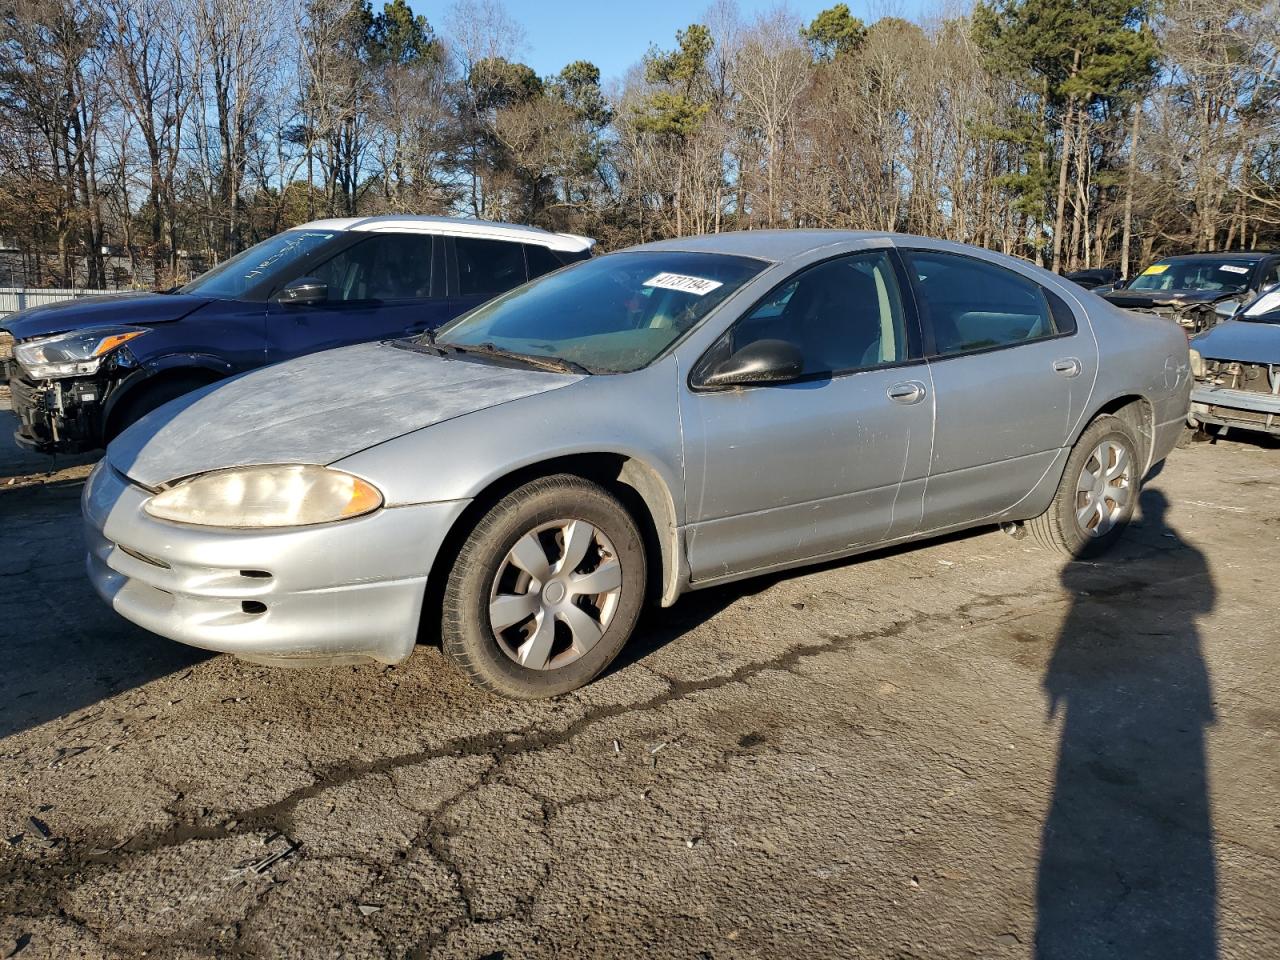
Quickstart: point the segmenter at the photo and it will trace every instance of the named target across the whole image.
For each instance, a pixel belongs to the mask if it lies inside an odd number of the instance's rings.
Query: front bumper
[[[365,517],[336,523],[268,531],[230,530],[176,524],[152,518],[142,509],[151,492],[127,480],[103,461],[92,472],[81,500],[86,526],[88,574],[98,594],[123,617],[153,632],[185,644],[268,663],[298,665],[308,662],[399,662],[410,655],[417,639],[427,575],[447,532],[468,502],[455,501],[386,508]]]
[[[1258,391],[1243,390],[1197,384],[1192,390],[1190,419],[1197,424],[1212,424],[1224,426],[1233,426],[1280,435],[1280,395]]]
[[[34,383],[23,378],[16,362],[8,359],[4,373],[8,381],[12,409],[18,420],[14,438],[19,445],[42,453],[75,452],[96,449],[101,446],[103,405],[109,385],[92,377]]]

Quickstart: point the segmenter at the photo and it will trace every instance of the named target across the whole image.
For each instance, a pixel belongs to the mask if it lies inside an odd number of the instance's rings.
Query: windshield
[[[1260,322],[1280,323],[1280,287],[1273,287],[1248,305],[1239,315],[1238,319]]]
[[[234,299],[244,296],[248,289],[257,285],[316,252],[337,235],[332,231],[325,232],[294,230],[276,235],[238,254],[201,275],[181,288],[178,292],[215,298]]]
[[[441,328],[434,339],[438,346],[478,347],[489,343],[499,350],[569,361],[594,372],[629,372],[647,365],[726,298],[765,268],[765,262],[743,257],[703,253],[655,251],[622,252],[590,260],[539,279],[486,304]]]
[[[1128,289],[1154,291],[1175,290],[1239,292],[1246,289],[1253,264],[1249,260],[1172,260],[1159,262],[1149,267],[1130,284]]]

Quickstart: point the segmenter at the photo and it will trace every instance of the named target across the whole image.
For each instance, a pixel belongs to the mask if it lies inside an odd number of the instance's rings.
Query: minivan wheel
[[[640,530],[623,505],[602,486],[574,475],[558,475],[529,482],[503,497],[480,520],[464,542],[451,569],[442,598],[442,644],[444,652],[480,686],[511,698],[530,699],[554,696],[579,688],[597,676],[617,655],[633,630],[645,597],[646,559]]]
[[[1137,440],[1125,422],[1109,414],[1097,418],[1082,434],[1069,457],[1055,497],[1047,511],[1025,524],[1040,545],[1078,558],[1094,556],[1106,551],[1118,540],[1133,514],[1140,490],[1142,466],[1139,461]]]

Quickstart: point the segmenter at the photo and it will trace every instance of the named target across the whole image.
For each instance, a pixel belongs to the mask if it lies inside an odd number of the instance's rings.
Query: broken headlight
[[[1189,349],[1190,366],[1191,372],[1193,377],[1198,380],[1204,378],[1206,370],[1202,355],[1195,349]]]
[[[97,371],[104,358],[129,341],[148,332],[145,328],[122,326],[110,326],[90,329],[34,339],[16,344],[13,349],[13,357],[32,380],[53,379],[91,375]]]
[[[271,465],[227,469],[200,475],[180,482],[151,498],[145,505],[146,512],[157,518],[188,524],[234,528],[272,528],[318,524],[357,517],[378,509],[383,501],[381,493],[369,483],[350,474],[315,465]]]

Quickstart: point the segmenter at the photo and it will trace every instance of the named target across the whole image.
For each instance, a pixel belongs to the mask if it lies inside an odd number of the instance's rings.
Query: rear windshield
[[[1161,262],[1151,265],[1129,285],[1129,289],[1153,291],[1168,290],[1216,291],[1238,292],[1246,289],[1254,264],[1247,260],[1174,260]]]
[[[639,251],[618,253],[588,260],[537,280],[484,305],[441,328],[436,337],[437,344],[467,346],[491,344],[500,350],[572,361],[592,372],[626,372],[646,366],[729,296],[764,269],[767,263],[750,258],[708,253]]]

